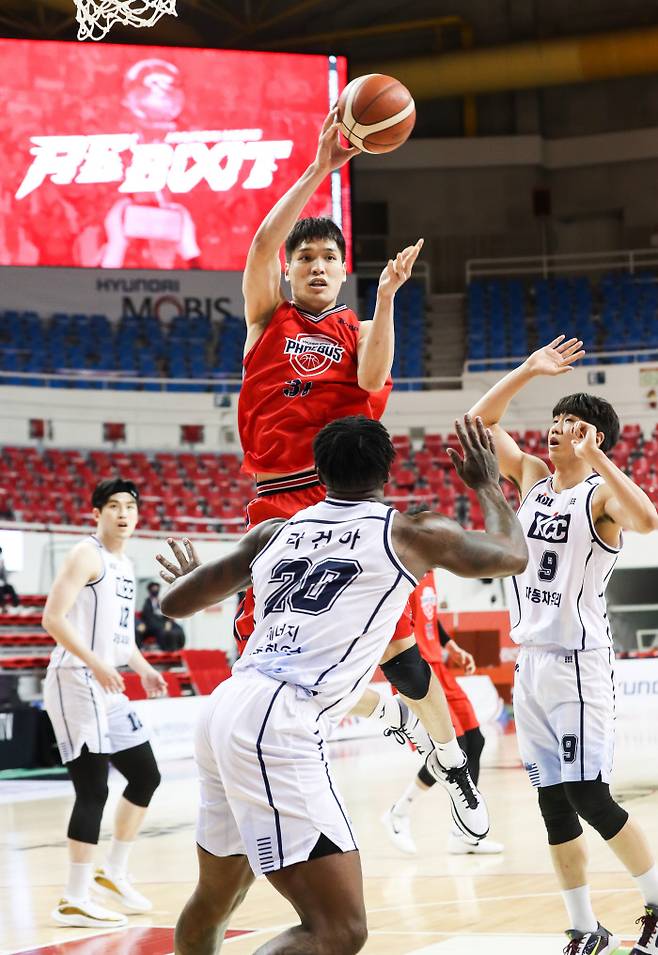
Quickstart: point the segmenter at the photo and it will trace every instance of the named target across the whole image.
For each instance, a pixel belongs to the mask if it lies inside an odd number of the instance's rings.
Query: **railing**
[[[241,378],[237,376],[221,378],[143,378],[132,376],[124,376],[119,373],[103,372],[90,374],[87,370],[81,369],[65,373],[41,373],[0,370],[0,386],[7,383],[7,379],[12,379],[11,384],[17,384],[13,379],[20,379],[27,386],[31,385],[37,380],[48,386],[56,382],[70,383],[74,381],[94,382],[101,385],[101,389],[115,389],[118,384],[135,384],[135,390],[146,384],[156,384],[162,392],[172,385],[202,386],[209,391],[238,391],[241,384]],[[432,390],[435,385],[461,383],[461,376],[433,376],[435,377],[395,378],[395,385],[417,385],[423,390]]]
[[[658,247],[649,249],[623,250],[611,252],[578,253],[570,254],[540,255],[517,257],[468,259],[466,263],[466,280],[467,286],[473,278],[490,276],[539,275],[545,278],[555,274],[578,272],[582,273],[606,271],[622,271],[634,274],[639,270],[658,266]]]
[[[595,359],[605,365],[605,360],[614,357],[631,357],[639,361],[655,361],[654,356],[658,356],[658,343],[655,347],[646,349],[587,352],[587,357]],[[482,371],[474,372],[471,366],[478,365],[494,366],[500,363],[522,363],[529,356],[525,355],[472,359],[465,360],[464,370],[465,374],[476,374]],[[586,365],[589,370],[594,369],[594,365]]]
[[[123,374],[119,371],[95,371],[87,369],[72,369],[52,373],[0,370],[0,384],[6,384],[8,379],[17,379],[29,386],[36,380],[47,386],[57,382],[69,383],[73,381],[99,384],[104,389],[111,389],[120,384],[128,384],[135,385],[135,391],[141,385],[157,385],[159,390],[166,390],[167,386],[177,385],[194,386],[203,386],[209,390],[239,390],[241,383],[241,377],[237,375],[233,376],[206,378],[181,378],[141,377]]]
[[[97,532],[96,526],[82,524],[76,525],[42,522],[33,523],[20,521],[15,521],[4,518],[0,520],[0,530],[18,530],[56,534],[74,534],[78,536]],[[235,525],[235,532],[194,531],[187,534],[195,540],[231,541],[244,535],[244,517],[227,519],[207,519],[207,524]],[[145,538],[162,540],[168,537],[175,537],[179,534],[183,534],[183,530],[154,530],[142,529],[138,527],[132,538]],[[204,519],[195,518],[196,522],[203,523]],[[185,518],[174,518],[174,520],[185,520]]]

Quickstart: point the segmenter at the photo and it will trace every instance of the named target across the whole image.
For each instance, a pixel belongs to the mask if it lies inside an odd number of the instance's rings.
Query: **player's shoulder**
[[[74,570],[81,573],[88,571],[90,576],[97,576],[103,566],[103,561],[100,542],[91,536],[82,539],[75,544],[68,553],[63,564],[63,568],[64,572]]]
[[[420,544],[430,536],[434,537],[438,534],[445,534],[447,538],[456,530],[460,530],[460,525],[451,518],[441,513],[430,511],[424,511],[417,514],[409,515],[402,512],[396,512],[393,528],[393,535],[405,544],[413,546]]]

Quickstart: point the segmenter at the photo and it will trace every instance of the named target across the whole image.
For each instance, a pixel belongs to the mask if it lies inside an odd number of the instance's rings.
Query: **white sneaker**
[[[108,868],[101,867],[96,870],[93,881],[93,889],[95,893],[122,905],[130,911],[137,913],[143,913],[151,911],[152,903],[132,886],[127,876],[119,876],[112,874]]]
[[[454,823],[466,836],[478,841],[485,838],[489,830],[489,816],[485,801],[473,782],[468,769],[466,756],[459,767],[446,768],[439,762],[436,750],[428,756],[425,764],[427,769],[449,794],[452,803],[451,810]]]
[[[447,850],[448,854],[456,855],[465,854],[474,854],[478,855],[499,854],[503,852],[504,848],[503,844],[494,841],[490,839],[472,840],[466,837],[461,833],[451,833],[448,840]]]
[[[597,929],[593,932],[580,932],[572,929],[566,932],[569,942],[564,949],[564,955],[613,955],[621,943],[620,937],[613,935],[598,922]]]
[[[396,848],[405,853],[412,855],[417,854],[417,848],[411,834],[411,821],[409,815],[396,813],[392,807],[380,818],[391,841]]]
[[[434,749],[434,743],[418,718],[413,712],[399,697],[395,695],[394,699],[399,709],[399,719],[393,724],[385,726],[383,732],[384,736],[392,738],[404,746],[408,742],[412,743],[421,757],[426,758]]]
[[[72,927],[97,928],[120,928],[128,925],[126,916],[114,911],[105,908],[88,899],[78,900],[62,898],[51,914],[52,919],[59,924]]]

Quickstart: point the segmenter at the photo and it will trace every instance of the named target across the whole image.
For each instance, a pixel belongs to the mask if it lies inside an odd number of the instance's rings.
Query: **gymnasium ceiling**
[[[652,113],[655,99],[646,94],[640,78],[658,77],[658,2],[652,0],[407,0],[178,0],[179,18],[166,16],[150,30],[113,27],[104,42],[342,54],[348,57],[352,76],[370,72],[393,73],[409,86],[417,102],[432,103],[419,113],[415,136],[499,134],[517,131],[509,96],[516,91],[620,79],[628,103],[646,102],[645,113]],[[73,0],[0,0],[0,36],[75,40],[77,27]],[[612,130],[623,126],[626,107],[621,103]],[[635,125],[656,125],[653,115],[644,118]]]
[[[338,53],[349,56],[354,70],[363,62],[424,56],[460,49],[466,36],[471,37],[475,48],[653,26],[658,25],[658,5],[652,0],[538,0],[353,0],[178,0],[179,19],[167,17],[150,30],[131,30],[115,26],[107,38],[111,42],[121,42]],[[76,30],[73,0],[0,0],[0,36],[74,39]]]

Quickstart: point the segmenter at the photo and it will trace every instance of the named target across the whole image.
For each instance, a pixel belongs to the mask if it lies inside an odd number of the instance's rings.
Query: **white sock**
[[[638,887],[644,898],[645,904],[653,906],[658,906],[658,865],[654,864],[649,870],[642,875],[634,877]]]
[[[403,794],[392,807],[392,813],[399,815],[408,815],[411,805],[415,798],[427,790],[419,787],[415,779],[408,787]]]
[[[111,841],[109,851],[107,857],[107,864],[112,873],[118,876],[124,876],[127,870],[128,858],[135,842],[126,842],[120,841],[113,837]]]
[[[369,718],[376,720],[381,720],[384,725],[396,728],[400,727],[401,717],[400,706],[396,697],[388,694],[380,694],[379,702],[371,714]]]
[[[437,753],[437,757],[441,765],[447,769],[461,766],[464,762],[465,756],[455,736],[451,740],[441,743],[434,741]]]
[[[69,875],[67,884],[65,890],[65,897],[69,900],[84,900],[88,898],[93,872],[93,863],[75,863],[71,862],[69,865]]]
[[[562,895],[569,917],[571,928],[579,932],[590,932],[596,930],[598,922],[591,905],[590,890],[588,884],[569,890],[562,890]]]

